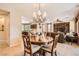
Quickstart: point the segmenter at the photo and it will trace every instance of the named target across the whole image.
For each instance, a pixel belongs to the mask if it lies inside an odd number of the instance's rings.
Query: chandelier
[[[38,5],[38,11],[37,12],[33,12],[33,21],[37,23],[42,23],[46,21],[46,12],[41,12],[40,6],[40,2]]]

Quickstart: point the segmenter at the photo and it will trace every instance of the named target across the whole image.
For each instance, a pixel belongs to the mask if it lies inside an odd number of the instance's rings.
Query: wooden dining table
[[[38,45],[42,47],[42,46],[46,46],[50,43],[53,42],[53,38],[52,37],[48,37],[50,38],[48,39],[44,37],[41,38],[39,37],[38,41],[36,37],[38,36],[33,35],[35,36],[31,36],[31,41],[30,39],[31,43],[31,44]],[[44,55],[44,53],[40,48],[39,53],[39,55]]]
[[[49,39],[45,38],[41,38],[39,37],[38,41],[36,37],[38,36],[31,36],[31,44],[42,45],[51,43],[53,40],[53,38],[51,36]]]

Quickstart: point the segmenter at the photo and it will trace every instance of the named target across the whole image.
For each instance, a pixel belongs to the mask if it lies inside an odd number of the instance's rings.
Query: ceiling
[[[75,3],[45,3],[45,4],[43,3],[41,4],[41,9],[43,13],[43,11],[46,11],[47,12],[47,18],[52,20],[55,17],[59,15],[60,16],[60,15],[68,15],[69,14],[70,15],[70,14],[74,14],[74,11],[73,11],[76,5],[79,5]],[[22,16],[26,17],[27,19],[32,19],[32,15],[34,11],[38,10],[38,4],[34,4],[34,3],[0,3],[0,7],[6,7],[6,8],[11,9],[11,8],[16,10],[23,15]],[[70,14],[69,14],[70,13]]]

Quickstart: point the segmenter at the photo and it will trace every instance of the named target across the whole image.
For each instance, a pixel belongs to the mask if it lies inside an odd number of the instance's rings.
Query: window
[[[30,24],[22,24],[22,31],[30,31]]]

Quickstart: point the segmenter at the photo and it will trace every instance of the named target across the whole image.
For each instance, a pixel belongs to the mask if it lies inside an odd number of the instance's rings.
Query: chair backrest
[[[50,36],[51,38],[51,32],[47,32],[46,36]]]
[[[30,50],[28,51],[32,52],[31,47],[30,36],[31,35],[22,35],[24,44],[24,48]]]
[[[47,36],[51,37],[55,39],[55,36],[59,34],[55,32],[47,32],[46,35]]]
[[[59,34],[55,32],[51,32],[51,36],[54,40],[55,38],[55,36]]]
[[[59,33],[59,38],[58,42],[60,43],[64,43],[65,39],[63,33]]]
[[[23,30],[22,35],[28,35],[30,33],[26,32],[24,32]]]
[[[59,37],[59,33],[58,35],[56,35],[54,40],[53,43],[52,48],[52,52],[54,49],[55,48],[56,48],[58,41]]]

